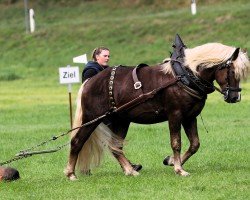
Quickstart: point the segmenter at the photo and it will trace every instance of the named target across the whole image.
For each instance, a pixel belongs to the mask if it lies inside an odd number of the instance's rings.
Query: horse
[[[192,155],[196,153],[200,145],[197,126],[197,117],[201,112],[204,107],[208,94],[217,89],[224,96],[224,100],[228,103],[235,103],[241,100],[240,89],[239,85],[241,80],[246,77],[250,64],[247,54],[239,48],[232,47],[218,43],[208,43],[192,48],[188,48],[182,43],[181,39],[177,37],[177,45],[173,46],[175,55],[161,63],[152,66],[142,67],[120,66],[110,67],[84,82],[78,91],[77,102],[74,124],[75,129],[71,135],[70,149],[67,166],[64,171],[69,180],[77,180],[75,170],[77,162],[80,170],[84,174],[90,174],[92,168],[99,165],[103,154],[104,148],[110,150],[120,165],[125,175],[135,176],[139,175],[139,170],[135,169],[133,164],[127,159],[123,150],[123,143],[126,136],[130,123],[151,124],[168,121],[170,134],[170,141],[173,155],[169,156],[164,159],[164,164],[173,166],[175,173],[181,176],[189,176],[188,172],[184,170],[183,165]],[[181,156],[181,127],[182,125],[190,143],[189,147],[185,153]],[[214,80],[218,83],[219,88],[213,85]],[[193,84],[186,84],[185,82],[190,82]]]

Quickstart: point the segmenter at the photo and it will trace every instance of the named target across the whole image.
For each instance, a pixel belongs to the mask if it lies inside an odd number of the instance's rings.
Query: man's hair
[[[6,168],[5,168],[3,172],[4,172],[2,176],[2,179],[6,181],[10,181],[19,179],[20,177],[19,173],[16,169],[8,167]]]
[[[101,50],[105,50],[110,51],[109,48],[101,46],[102,47],[98,47],[93,50],[92,54],[92,58],[95,62],[97,60],[96,57],[98,55],[103,51]]]

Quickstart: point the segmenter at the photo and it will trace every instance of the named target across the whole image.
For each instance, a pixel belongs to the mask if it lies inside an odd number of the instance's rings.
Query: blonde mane
[[[184,65],[191,69],[196,75],[197,73],[197,66],[199,66],[205,68],[210,68],[217,65],[221,64],[225,62],[231,57],[234,52],[236,48],[234,47],[227,46],[219,43],[209,43],[189,49],[185,49],[185,58]],[[240,51],[238,56],[237,58],[233,63],[235,70],[235,74],[236,78],[246,77],[247,70],[250,68],[250,63],[247,54],[241,51]],[[165,64],[164,63],[163,70],[165,73],[170,73],[172,70],[169,62]]]

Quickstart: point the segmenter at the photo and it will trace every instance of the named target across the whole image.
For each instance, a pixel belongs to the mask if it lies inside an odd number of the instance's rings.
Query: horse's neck
[[[202,79],[208,82],[212,83],[215,79],[215,69],[213,68],[208,68],[206,69],[202,69],[202,70],[198,72],[198,76]]]

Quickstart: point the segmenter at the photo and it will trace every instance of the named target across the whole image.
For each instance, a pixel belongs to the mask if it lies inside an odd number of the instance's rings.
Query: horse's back
[[[157,65],[158,66],[147,66],[137,69],[137,76],[139,81],[141,82],[142,86],[140,89],[135,89],[134,84],[135,83],[132,74],[134,67],[119,67],[116,71],[114,82],[114,86],[113,90],[114,94],[114,98],[118,105],[122,105],[144,93],[146,93],[151,91],[160,86],[158,85],[163,81],[164,77],[164,73],[162,72],[161,67]]]

